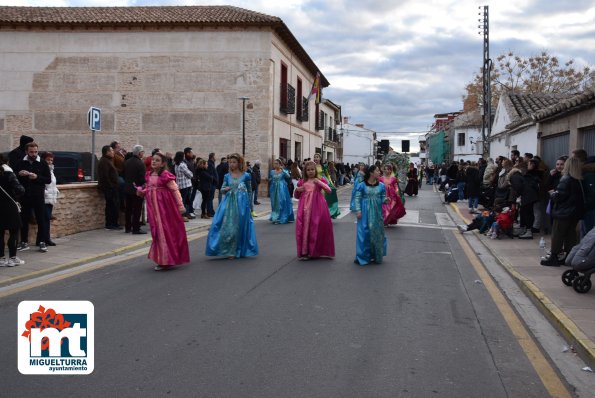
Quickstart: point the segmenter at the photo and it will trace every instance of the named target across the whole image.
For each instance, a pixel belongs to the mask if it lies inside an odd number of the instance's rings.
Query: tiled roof
[[[533,115],[533,120],[537,122],[556,115],[557,114],[565,114],[569,112],[581,109],[588,106],[595,106],[595,89],[589,89],[579,94],[564,100],[559,101],[555,104],[548,107],[537,112]]]
[[[528,122],[532,121],[532,115],[537,112],[548,107],[556,104],[562,100],[568,97],[568,95],[541,93],[526,93],[520,94],[512,93],[508,93],[507,96],[506,106],[511,116],[512,122],[505,127],[508,129],[512,129]]]
[[[22,7],[0,6],[0,28],[37,27],[43,28],[64,26],[73,29],[80,28],[143,27],[251,27],[268,26],[280,36],[297,55],[313,75],[320,71],[304,49],[282,20],[277,17],[233,6],[171,6],[137,7]],[[321,83],[324,88],[330,84],[321,72]]]
[[[169,6],[147,7],[19,7],[1,6],[0,11],[0,24],[95,24],[99,25],[158,24],[189,24],[193,25],[210,24],[248,24],[268,24],[282,23],[280,18],[232,6]]]

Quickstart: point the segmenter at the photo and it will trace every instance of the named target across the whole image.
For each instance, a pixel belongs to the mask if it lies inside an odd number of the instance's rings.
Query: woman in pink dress
[[[389,200],[389,202],[383,204],[382,208],[384,224],[385,227],[397,224],[398,220],[407,214],[401,199],[398,184],[398,180],[392,173],[392,167],[389,163],[383,166],[383,175],[379,179],[385,186],[386,192],[386,196]]]
[[[148,216],[148,220],[153,241],[148,255],[157,265],[153,268],[158,271],[189,262],[189,250],[186,232],[182,215],[186,211],[177,185],[175,181],[175,176],[166,169],[167,163],[165,155],[159,152],[152,156],[151,167],[152,169],[145,174],[146,183],[144,187],[137,187],[139,196],[145,196]]]
[[[296,224],[296,232],[297,252],[300,260],[307,260],[311,258],[326,257],[334,257],[335,253],[333,231],[331,218],[328,206],[322,191],[329,193],[332,191],[324,177],[318,178],[318,174],[315,162],[310,161],[305,163],[304,172],[304,178],[298,181],[297,187],[294,191],[294,197],[299,200]]]

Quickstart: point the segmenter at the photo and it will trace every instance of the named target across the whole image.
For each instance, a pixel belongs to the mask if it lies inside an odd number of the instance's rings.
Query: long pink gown
[[[187,237],[184,222],[179,210],[183,205],[181,196],[173,174],[167,171],[163,171],[160,176],[152,176],[149,170],[145,175],[146,183],[145,192],[148,220],[153,241],[148,256],[152,260],[163,267],[169,267],[186,263],[190,261]]]
[[[399,193],[397,178],[393,176],[389,177],[381,176],[379,179],[380,182],[384,183],[386,191],[386,196],[389,200],[389,203],[384,203],[382,207],[383,217],[385,226],[397,224],[398,220],[404,216],[405,216],[406,212]]]
[[[322,190],[330,193],[331,190],[326,179],[322,177],[317,185],[309,179],[305,183],[301,178],[298,182],[297,187],[304,187],[305,191],[302,192],[294,191],[294,197],[299,200],[296,223],[296,235],[297,251],[298,257],[306,257],[315,258],[323,256],[334,257],[335,253],[334,240],[332,222],[328,206]]]

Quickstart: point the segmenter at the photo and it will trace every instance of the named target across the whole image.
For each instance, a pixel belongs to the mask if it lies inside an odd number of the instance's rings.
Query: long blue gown
[[[356,191],[358,186],[363,180],[364,174],[362,174],[359,170],[354,178],[354,182],[352,191],[351,195],[350,208],[351,211],[356,211],[355,203],[355,199]]]
[[[357,222],[356,254],[355,261],[361,265],[365,265],[373,261],[380,264],[386,254],[387,245],[384,228],[382,206],[386,193],[385,187],[383,183],[374,186],[370,186],[363,182],[356,187],[355,202],[356,211],[361,211],[362,216]]]
[[[229,173],[224,176],[222,188],[231,187],[230,191],[226,193],[213,218],[206,244],[206,256],[242,257],[258,255],[258,245],[255,232],[255,228],[251,213],[250,206],[252,195],[250,174],[245,173],[236,179]]]
[[[275,170],[271,170],[269,176],[270,186],[269,191],[272,209],[269,220],[274,223],[283,224],[294,221],[294,216],[292,200],[289,194],[288,183],[291,179],[287,171],[283,170],[278,174]]]

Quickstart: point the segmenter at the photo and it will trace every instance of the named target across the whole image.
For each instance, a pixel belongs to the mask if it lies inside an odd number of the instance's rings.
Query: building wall
[[[316,148],[321,148],[322,138],[322,132],[315,131],[315,105],[314,100],[309,101],[308,121],[297,121],[297,114],[286,114],[280,111],[281,91],[281,67],[282,63],[286,65],[288,70],[288,81],[296,90],[296,107],[297,105],[297,84],[298,76],[302,81],[302,97],[307,97],[313,84],[314,77],[301,62],[285,45],[278,36],[273,35],[271,55],[269,60],[272,78],[271,86],[274,92],[270,107],[272,111],[273,127],[271,138],[271,160],[280,156],[280,138],[288,140],[288,158],[294,159],[296,142],[301,142],[302,160],[306,158],[313,158]]]
[[[582,148],[583,142],[580,130],[595,126],[595,106],[592,106],[579,112],[556,119],[539,123],[537,128],[542,139],[551,136],[566,132],[569,132],[569,151],[571,152],[576,149]]]
[[[272,115],[274,69],[271,63],[271,45],[274,34],[269,30],[220,30],[214,31],[67,31],[4,31],[0,37],[0,137],[0,145],[7,150],[17,145],[20,134],[32,135],[44,150],[91,150],[90,135],[86,122],[86,112],[91,105],[102,108],[102,131],[98,133],[95,151],[99,154],[101,146],[115,139],[127,149],[138,142],[148,148],[158,147],[170,153],[190,145],[200,157],[212,151],[218,155],[242,151],[242,102],[237,97],[247,96],[246,123],[246,158],[264,160],[271,157],[273,120]]]
[[[537,125],[531,125],[519,131],[512,133],[507,132],[496,137],[490,144],[490,156],[494,159],[499,156],[504,156],[508,158],[510,157],[510,150],[517,149],[521,154],[528,153],[537,154]]]
[[[53,210],[53,216],[54,220],[51,221],[51,237],[54,238],[105,227],[105,202],[103,194],[97,188],[97,183],[88,183],[86,184],[80,184],[58,185],[60,193],[58,200]],[[37,225],[30,225],[29,232],[29,244],[36,243]]]
[[[476,161],[482,156],[478,154],[478,147],[477,141],[481,140],[481,130],[472,126],[471,128],[454,128],[454,141],[453,160],[457,161],[461,160],[468,161]],[[465,134],[464,146],[458,146],[458,134],[463,133]],[[481,153],[481,148],[479,150]]]
[[[343,125],[343,162],[351,164],[361,162],[368,164],[374,163],[373,142],[373,133],[369,130],[354,128],[353,126]]]

